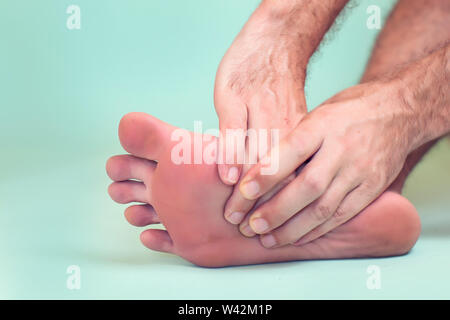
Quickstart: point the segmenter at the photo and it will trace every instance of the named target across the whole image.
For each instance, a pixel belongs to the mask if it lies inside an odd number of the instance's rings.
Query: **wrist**
[[[408,85],[408,81],[405,81],[405,77],[397,77],[387,82],[386,85],[392,93],[392,103],[387,104],[386,107],[394,109],[392,119],[397,122],[402,142],[408,154],[423,144],[424,136],[423,125],[421,121],[419,121],[419,116],[415,107],[415,103],[411,99],[411,89]]]

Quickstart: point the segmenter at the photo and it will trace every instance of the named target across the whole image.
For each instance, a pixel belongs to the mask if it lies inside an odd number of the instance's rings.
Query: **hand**
[[[243,171],[244,175],[250,167],[250,163],[243,164],[238,158],[239,150],[235,147],[238,143],[235,139],[232,144],[225,138],[228,129],[241,129],[245,131],[249,129],[264,129],[268,134],[266,141],[267,148],[270,148],[270,129],[277,129],[281,138],[296,126],[307,111],[304,93],[304,84],[307,61],[311,52],[303,54],[297,37],[292,37],[293,33],[286,32],[286,27],[275,18],[270,19],[265,17],[265,13],[257,10],[247,23],[225,55],[219,66],[216,77],[214,98],[216,111],[219,117],[221,136],[219,155],[223,155],[222,159],[225,163],[219,163],[219,174],[223,182],[230,185],[237,183]],[[235,224],[239,224],[250,209],[254,206],[256,201],[243,198],[236,187],[225,208],[225,218]],[[247,157],[249,152],[249,140],[246,139],[245,150]],[[268,150],[259,150],[262,157]]]
[[[302,165],[306,165],[298,173],[297,177],[270,200],[259,207],[241,223],[241,230],[250,228],[256,233],[261,235],[261,242],[266,247],[276,247],[288,244],[303,244],[313,240],[330,231],[352,218],[380,195],[398,175],[411,148],[414,133],[412,127],[414,116],[401,97],[399,81],[371,82],[355,86],[342,92],[308,114],[291,133],[282,140],[277,148],[278,157],[271,159],[265,159],[251,168],[242,180],[239,186],[242,195],[250,200],[259,198]],[[261,175],[262,162],[268,165],[273,161],[279,161],[279,171],[273,175]]]

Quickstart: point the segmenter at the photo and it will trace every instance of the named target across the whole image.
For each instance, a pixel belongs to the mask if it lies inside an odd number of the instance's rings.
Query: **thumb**
[[[223,183],[230,185],[236,184],[242,172],[242,166],[245,161],[246,142],[247,120],[247,110],[245,105],[239,104],[222,110],[222,112],[218,112],[219,118],[220,135],[219,138],[219,150],[217,162],[219,175]]]

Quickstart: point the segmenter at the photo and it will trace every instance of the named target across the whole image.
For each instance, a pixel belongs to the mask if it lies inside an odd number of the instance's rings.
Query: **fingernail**
[[[260,240],[263,246],[267,248],[270,248],[276,245],[276,240],[273,235],[269,234],[267,235],[261,236]]]
[[[242,220],[244,216],[245,215],[241,212],[233,212],[226,217],[226,218],[230,223],[235,224],[239,224]]]
[[[241,233],[246,236],[249,237],[253,237],[255,234],[252,229],[251,229],[249,225],[244,225],[246,226],[241,226],[240,229]]]
[[[261,218],[257,218],[250,221],[250,225],[253,231],[257,233],[262,233],[269,229],[269,226],[266,220]]]
[[[251,181],[242,185],[241,190],[241,191],[246,198],[251,199],[255,197],[258,193],[260,190],[259,184],[255,181]]]
[[[236,183],[238,179],[239,172],[237,167],[231,167],[228,172],[227,178],[230,183]]]

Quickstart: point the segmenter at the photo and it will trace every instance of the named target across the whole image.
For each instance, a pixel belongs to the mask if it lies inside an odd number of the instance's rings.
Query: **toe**
[[[123,204],[127,203],[134,202],[150,203],[150,199],[149,199],[147,190],[144,184],[140,182],[134,181],[124,181],[122,182],[115,182],[110,185],[108,189],[109,194],[112,199],[117,202]]]
[[[167,231],[163,230],[155,229],[150,229],[141,233],[140,238],[142,243],[149,249],[157,251],[170,253],[174,253],[174,246],[172,240],[169,235]]]
[[[132,225],[139,227],[146,226],[152,224],[160,223],[160,220],[152,206],[145,204],[147,205],[135,205],[128,207],[125,211],[125,216],[128,222]]]
[[[155,162],[140,158],[135,157],[131,155],[119,155],[111,157],[107,162],[106,168],[108,176],[114,181],[123,181],[133,179],[144,181],[147,185],[150,183],[151,177],[153,173],[156,166]]]
[[[158,160],[161,153],[170,142],[170,138],[171,126],[154,117],[144,113],[133,112],[126,115],[121,119],[119,126],[119,136],[121,144],[126,151],[136,156],[152,160]]]

